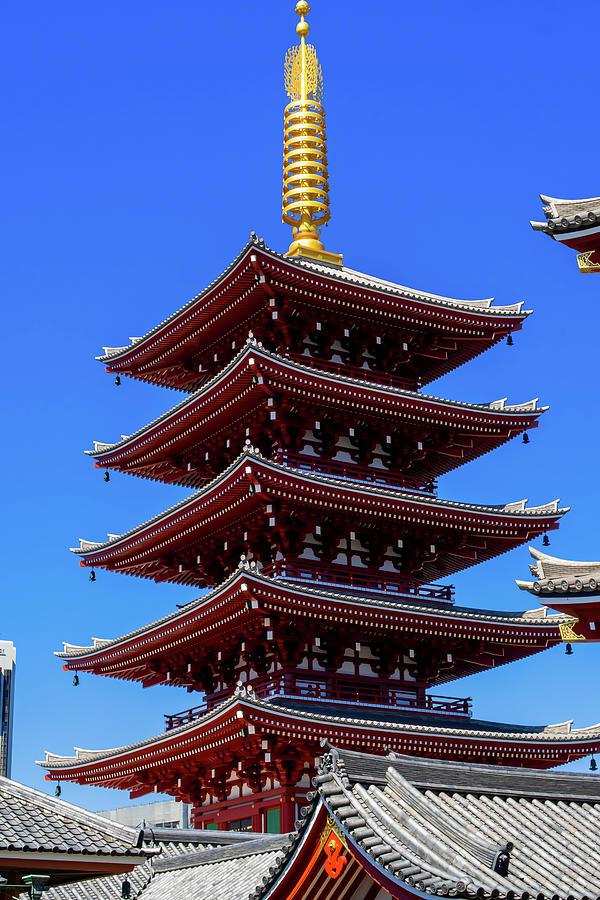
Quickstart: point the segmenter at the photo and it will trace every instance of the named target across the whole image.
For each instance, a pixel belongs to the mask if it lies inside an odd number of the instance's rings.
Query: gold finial
[[[285,87],[290,100],[285,110],[284,131],[283,221],[293,227],[294,239],[286,256],[306,256],[340,265],[343,256],[325,251],[320,240],[320,230],[330,219],[324,111],[322,104],[323,89],[321,69],[314,46],[305,43],[310,29],[305,17],[310,11],[309,4],[304,0],[298,0],[295,10],[300,19],[296,29],[301,45],[288,49],[285,60]]]

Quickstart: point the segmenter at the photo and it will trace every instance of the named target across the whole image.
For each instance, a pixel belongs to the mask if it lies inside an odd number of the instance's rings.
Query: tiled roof
[[[543,413],[548,407],[537,407],[537,398],[518,404],[506,404],[506,397],[486,404],[477,404],[445,399],[398,387],[369,383],[367,386],[363,380],[316,369],[286,358],[276,353],[267,351],[255,338],[249,338],[246,344],[234,358],[216,375],[174,407],[130,435],[123,435],[120,441],[109,443],[94,441],[94,449],[85,451],[87,455],[95,456],[127,446],[145,433],[192,407],[220,381],[226,382],[230,373],[239,363],[242,358],[250,354],[253,350],[262,357],[285,365],[294,371],[342,384],[354,387],[367,388],[371,394],[385,397],[400,397],[421,402],[428,402],[467,411],[486,413],[492,412],[517,416],[529,413]]]
[[[70,549],[75,553],[83,554],[109,548],[158,523],[166,517],[191,505],[204,495],[208,495],[212,491],[232,473],[247,461],[254,460],[277,472],[286,473],[293,473],[298,477],[311,482],[355,492],[407,501],[426,506],[447,508],[502,515],[529,517],[551,515],[562,515],[569,511],[569,507],[559,508],[559,499],[533,507],[526,507],[527,499],[503,504],[493,504],[487,505],[445,500],[390,488],[349,481],[283,465],[267,459],[256,449],[247,445],[242,452],[232,464],[202,489],[148,520],[122,534],[109,534],[109,540],[104,542],[94,542],[79,538],[80,547]]]
[[[292,847],[292,835],[274,835],[260,837],[241,844],[198,852],[174,859],[157,860],[153,867],[153,878],[143,893],[143,900],[221,900],[245,900],[268,872],[285,854]]]
[[[595,776],[568,774],[402,757],[382,759],[365,754],[331,750],[324,756],[312,800],[313,807],[323,803],[357,849],[358,855],[372,860],[400,885],[431,895],[487,898],[522,897],[591,898],[600,895],[600,783]],[[259,900],[281,876],[285,867],[282,863],[249,897]],[[495,869],[503,852],[509,854],[506,876]],[[299,828],[307,828],[314,809],[307,808]]]
[[[136,830],[112,822],[97,814],[89,812],[6,778],[0,777],[0,850],[13,851],[96,855],[101,856],[145,856],[144,852],[136,847]]]
[[[416,290],[343,267],[338,268],[320,264],[305,258],[297,258],[291,259],[268,248],[263,240],[252,232],[248,242],[229,266],[201,292],[141,337],[130,338],[130,345],[119,347],[104,347],[104,354],[98,357],[99,361],[110,362],[131,350],[135,346],[151,339],[167,326],[173,323],[182,315],[199,305],[218,283],[224,280],[250,251],[257,247],[276,261],[341,282],[379,291],[386,294],[448,308],[455,308],[479,314],[497,316],[521,317],[530,313],[522,310],[523,302],[495,307],[492,299],[474,300],[459,300]]]
[[[258,836],[251,834],[240,834],[232,832],[216,832],[203,830],[157,829],[146,828],[143,833],[142,847],[158,854],[133,870],[126,876],[131,886],[131,896],[133,900],[151,883],[155,869],[153,862],[162,866],[169,863],[177,867],[179,861],[197,857],[201,852],[225,845],[231,845],[236,849],[238,845],[253,841]],[[121,895],[121,888],[125,875],[115,875],[54,887],[44,894],[45,900],[118,900]]]
[[[574,729],[571,721],[544,726],[516,726],[478,720],[474,720],[472,727],[468,719],[439,718],[432,722],[410,713],[399,709],[392,712],[384,708],[373,710],[361,707],[359,715],[353,714],[353,707],[317,706],[313,710],[309,704],[285,698],[272,702],[257,697],[252,688],[238,687],[232,696],[197,719],[153,737],[122,747],[103,750],[87,750],[75,747],[75,756],[62,756],[46,751],[45,759],[37,764],[55,772],[105,760],[123,755],[158,743],[164,740],[173,740],[190,732],[219,715],[227,708],[241,702],[251,712],[252,708],[261,711],[287,713],[296,718],[327,724],[332,723],[352,727],[369,727],[394,732],[403,732],[461,737],[503,739],[545,743],[591,741],[600,739],[600,724]]]
[[[449,608],[441,608],[434,604],[429,604],[422,598],[415,598],[414,602],[407,600],[395,599],[389,595],[377,597],[349,594],[346,587],[343,591],[330,591],[289,583],[284,580],[264,575],[250,568],[248,561],[239,563],[239,568],[221,584],[210,592],[161,618],[115,639],[92,639],[92,645],[80,646],[63,642],[64,650],[55,652],[56,657],[70,659],[92,654],[129,641],[158,627],[187,617],[190,612],[207,604],[240,578],[249,577],[272,588],[281,585],[282,589],[291,590],[305,596],[330,599],[357,604],[411,612],[415,614],[429,614],[439,617],[461,618],[481,622],[507,623],[513,625],[556,627],[559,623],[569,621],[569,617],[562,614],[549,614],[546,607],[524,611],[505,612],[456,606]]]
[[[532,229],[543,231],[553,236],[559,236],[563,233],[582,231],[591,228],[597,228],[600,223],[600,197],[571,200],[554,198],[543,195],[539,195],[544,205],[543,210],[546,218],[545,222],[530,221]]]
[[[530,546],[531,555],[537,562],[529,566],[531,573],[536,577],[537,581],[516,581],[519,588],[539,595],[543,593],[549,595],[556,593],[557,597],[571,595],[587,597],[600,595],[600,561],[591,561],[585,562],[560,559],[546,554]]]

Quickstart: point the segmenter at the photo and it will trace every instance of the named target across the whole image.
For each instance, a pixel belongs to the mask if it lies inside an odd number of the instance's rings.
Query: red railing
[[[304,470],[358,481],[390,486],[412,491],[433,494],[436,489],[436,482],[432,481],[420,486],[412,479],[403,475],[391,473],[383,469],[352,462],[345,462],[281,450],[273,457],[277,463]]]
[[[373,591],[399,596],[406,596],[408,600],[417,597],[425,599],[429,602],[446,604],[454,602],[454,585],[444,585],[417,584],[407,581],[397,574],[380,572],[376,570],[363,570],[350,566],[329,566],[318,561],[288,560],[280,560],[262,568],[261,572],[267,576],[284,578],[294,581],[307,582]]]
[[[259,679],[252,682],[251,686],[258,697],[266,698],[279,696],[297,700],[353,704],[410,710],[417,713],[429,713],[467,717],[471,716],[471,698],[456,698],[438,695],[428,695],[419,698],[403,689],[379,683],[372,685],[339,681],[332,685],[320,680],[283,675],[275,678]],[[230,695],[232,691],[224,691],[195,707],[175,714],[165,716],[166,730],[187,724],[211,709]]]
[[[410,390],[414,390],[418,385],[416,381],[380,370],[374,370],[340,362],[334,362],[325,359],[289,352],[287,356],[298,363],[315,370],[352,378],[368,382]]]

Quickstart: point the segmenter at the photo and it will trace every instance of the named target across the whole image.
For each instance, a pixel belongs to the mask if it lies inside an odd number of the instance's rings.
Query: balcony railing
[[[298,354],[289,352],[288,357],[298,363],[318,371],[339,375],[386,386],[391,386],[403,389],[414,390],[416,385],[415,381],[405,377],[380,370],[374,370],[340,362],[335,362],[321,358]]]
[[[352,462],[347,462],[280,450],[274,457],[275,461],[283,465],[287,465],[294,468],[341,478],[424,493],[430,495],[434,494],[436,489],[436,482],[432,481],[420,486],[415,480],[397,473],[392,473],[383,469]]]
[[[399,574],[382,572],[375,570],[362,570],[356,567],[343,565],[337,566],[328,565],[315,560],[296,560],[279,560],[260,569],[263,574],[273,577],[279,577],[294,581],[306,582],[387,594],[392,594],[397,598],[405,597],[408,601],[419,597],[430,603],[448,604],[454,602],[454,585],[444,585],[418,584],[404,580]]]
[[[456,698],[438,695],[428,695],[419,698],[403,689],[379,683],[371,685],[337,682],[332,685],[317,679],[292,677],[292,683],[287,683],[287,676],[283,675],[275,678],[258,679],[250,684],[259,698],[283,697],[308,702],[319,702],[370,707],[380,707],[407,710],[419,714],[434,714],[442,716],[467,717],[471,716],[471,698]],[[197,706],[175,714],[165,716],[166,731],[190,723],[230,696],[231,690],[214,696]]]

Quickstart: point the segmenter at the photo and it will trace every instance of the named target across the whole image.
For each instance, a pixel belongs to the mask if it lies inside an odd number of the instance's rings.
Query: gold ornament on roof
[[[303,70],[302,59],[302,47],[296,46],[288,49],[285,60],[285,88],[289,98],[294,102],[302,99],[302,74]],[[314,46],[305,45],[304,69],[306,86],[305,87],[307,98],[321,102],[323,98],[323,87],[321,67]]]
[[[320,230],[330,219],[326,140],[324,111],[322,103],[323,87],[321,67],[314,47],[305,43],[310,29],[305,17],[311,9],[305,0],[299,0],[295,8],[300,20],[296,28],[301,44],[288,49],[285,60],[285,88],[290,100],[284,112],[284,167],[282,212],[283,222],[292,226],[294,238],[286,256],[304,256],[341,266],[342,255],[326,252],[320,239]]]

